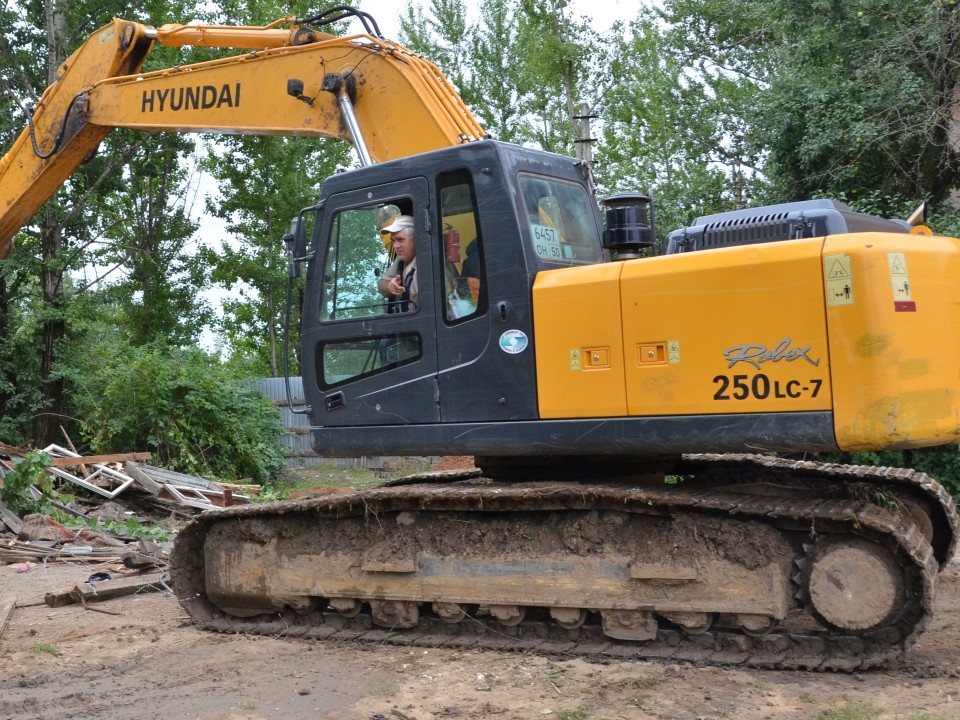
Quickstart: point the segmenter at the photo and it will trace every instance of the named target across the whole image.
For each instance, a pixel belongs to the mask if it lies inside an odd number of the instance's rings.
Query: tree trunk
[[[63,381],[54,373],[58,346],[65,334],[65,323],[63,317],[63,271],[56,266],[62,250],[62,230],[53,208],[49,204],[44,208],[41,226],[42,267],[41,274],[44,315],[42,327],[42,347],[41,370],[43,405],[35,423],[35,441],[41,448],[56,441],[64,407]]]
[[[40,228],[42,260],[41,281],[43,296],[43,309],[41,375],[43,404],[35,422],[35,442],[43,448],[56,440],[64,406],[63,381],[54,374],[58,344],[65,335],[65,324],[63,316],[63,270],[58,267],[62,248],[62,228],[57,214],[54,209],[56,200],[51,200],[44,206]],[[48,83],[53,83],[56,78],[56,71],[66,58],[64,43],[66,35],[65,9],[49,0],[45,0],[44,6],[47,25],[48,59]]]

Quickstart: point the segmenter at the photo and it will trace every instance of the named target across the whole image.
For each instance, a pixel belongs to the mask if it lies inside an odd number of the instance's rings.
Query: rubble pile
[[[259,486],[219,483],[145,464],[151,454],[143,452],[84,456],[56,444],[42,449],[52,458],[45,472],[54,491],[45,500],[63,515],[76,519],[80,529],[68,527],[45,515],[31,515],[21,518],[0,501],[0,564],[48,562],[53,561],[102,562],[109,559],[120,561],[130,553],[130,545],[136,541],[126,529],[152,529],[166,522],[170,531],[173,524],[201,511],[214,511],[235,504],[246,503],[260,491]],[[0,481],[27,455],[24,449],[0,444]],[[44,497],[40,488],[32,485],[29,489],[33,501]],[[63,493],[69,493],[70,503],[59,502]]]

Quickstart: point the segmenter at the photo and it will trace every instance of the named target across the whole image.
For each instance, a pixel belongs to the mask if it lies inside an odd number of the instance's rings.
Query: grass
[[[379,698],[388,698],[396,696],[400,690],[395,686],[384,683],[379,683],[368,688],[364,695]]]
[[[44,642],[36,642],[34,645],[34,652],[39,653],[47,653],[56,656],[61,655],[61,650],[55,644]]]
[[[257,499],[283,499],[297,493],[323,487],[331,487],[357,489],[369,489],[392,479],[429,470],[431,466],[429,461],[412,458],[394,458],[383,469],[375,469],[330,465],[311,465],[285,470],[282,486],[275,489],[269,497]]]
[[[854,701],[849,701],[842,706],[829,710],[825,710],[809,718],[809,720],[877,720],[885,711],[870,705]],[[922,711],[917,711],[904,718],[896,715],[896,720],[946,720],[945,716],[928,714]]]
[[[581,707],[570,710],[561,710],[556,713],[557,720],[587,720],[589,716],[588,711]]]

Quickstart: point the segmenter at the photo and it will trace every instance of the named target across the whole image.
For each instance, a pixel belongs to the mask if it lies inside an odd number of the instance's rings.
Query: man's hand
[[[404,287],[400,275],[398,274],[390,278],[386,285],[388,294],[396,297],[401,296],[404,292]]]

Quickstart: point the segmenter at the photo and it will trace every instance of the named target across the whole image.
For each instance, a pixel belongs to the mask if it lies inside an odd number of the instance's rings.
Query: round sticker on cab
[[[509,354],[517,354],[523,352],[528,346],[528,339],[524,332],[517,330],[509,330],[500,335],[499,344],[502,350]]]

